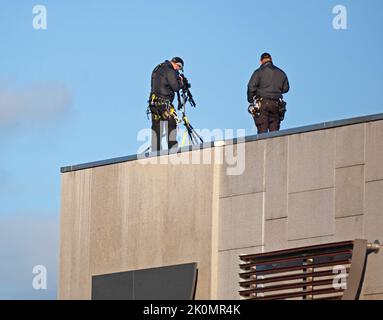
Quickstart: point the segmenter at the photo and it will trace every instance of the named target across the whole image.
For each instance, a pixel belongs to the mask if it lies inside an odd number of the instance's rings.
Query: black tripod
[[[196,107],[196,104],[191,93],[189,89],[191,86],[188,82],[186,78],[184,78],[184,86],[181,90],[181,97],[179,92],[177,92],[178,102],[178,110],[182,110],[182,121],[186,129],[186,131],[183,136],[181,144],[181,148],[184,144],[186,139],[186,135],[187,133],[192,144],[196,144],[204,142],[201,136],[198,134],[190,123],[186,115],[186,105],[188,101],[192,107]]]

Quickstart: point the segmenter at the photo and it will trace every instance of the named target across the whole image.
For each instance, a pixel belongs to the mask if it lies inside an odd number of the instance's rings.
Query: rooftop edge
[[[333,121],[299,127],[281,130],[273,132],[247,136],[243,138],[238,138],[222,141],[209,142],[197,145],[191,145],[179,148],[175,151],[164,150],[160,151],[145,153],[145,158],[148,158],[167,155],[177,153],[186,152],[208,148],[220,145],[227,145],[245,142],[249,142],[290,135],[322,130],[368,122],[383,120],[383,113],[357,117]],[[96,161],[80,164],[62,167],[60,168],[61,173],[65,173],[108,165],[137,160],[138,158],[138,154],[132,155]]]

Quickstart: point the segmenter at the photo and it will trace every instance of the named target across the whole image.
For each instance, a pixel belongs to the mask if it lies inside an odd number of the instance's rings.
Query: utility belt
[[[254,99],[253,103],[249,104],[248,111],[254,118],[258,118],[261,114],[263,102],[270,101],[276,102],[278,106],[278,112],[280,121],[283,121],[287,110],[286,107],[287,103],[282,99],[265,98],[261,97],[256,97],[252,98]]]
[[[149,101],[149,105],[147,109],[147,114],[148,118],[150,113],[151,114],[153,119],[158,121],[159,120],[163,120],[163,121],[167,120],[171,118],[178,119],[175,109],[170,100],[164,97],[159,96],[153,93],[151,93]]]
[[[269,101],[278,102],[282,99],[276,98],[258,98],[259,100],[264,101]]]

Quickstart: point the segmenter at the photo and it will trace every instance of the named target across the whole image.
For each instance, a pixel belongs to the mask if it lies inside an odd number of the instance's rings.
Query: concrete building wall
[[[359,238],[383,241],[383,119],[300,133],[289,134],[231,145],[181,153],[177,157],[209,157],[211,152],[226,151],[234,147],[240,153],[244,148],[246,165],[242,175],[227,175],[227,160],[220,164],[187,165],[163,164],[142,165],[142,159],[64,173],[62,177],[62,207],[60,277],[59,297],[63,299],[74,298],[89,299],[92,275],[198,261],[199,273],[197,292],[197,299],[239,299],[238,290],[239,254],[254,253]],[[383,296],[383,253],[369,257],[363,294],[365,299],[377,299]],[[176,155],[159,157],[165,162]]]
[[[197,262],[199,267],[197,298],[210,297],[213,293],[211,288],[216,286],[211,268],[217,263],[213,253],[213,237],[218,238],[214,233],[213,218],[218,213],[214,198],[217,176],[214,165],[197,166],[181,165],[157,165],[143,164],[139,160],[115,165],[88,169],[63,174],[62,181],[61,245],[60,262],[60,278],[59,299],[89,299],[91,295],[91,276],[109,273],[193,262]]]

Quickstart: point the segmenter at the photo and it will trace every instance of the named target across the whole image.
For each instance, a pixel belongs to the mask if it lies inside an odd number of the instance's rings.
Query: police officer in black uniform
[[[284,119],[284,115],[286,110],[282,94],[289,92],[289,82],[285,73],[273,64],[272,58],[269,53],[262,53],[260,61],[261,66],[253,74],[248,84],[247,97],[250,104],[249,111],[253,116],[258,132],[258,134],[270,131],[278,131],[280,127],[280,122]]]
[[[183,78],[178,71],[183,69],[184,63],[182,59],[178,57],[174,57],[172,60],[167,60],[159,65],[153,70],[151,80],[151,91],[149,101],[149,112],[151,113],[152,123],[152,131],[151,150],[156,151],[161,149],[161,140],[163,130],[165,126],[166,131],[168,146],[169,149],[177,147],[176,130],[177,126],[177,122],[173,115],[175,111],[173,104],[173,102],[175,95],[183,86]]]

